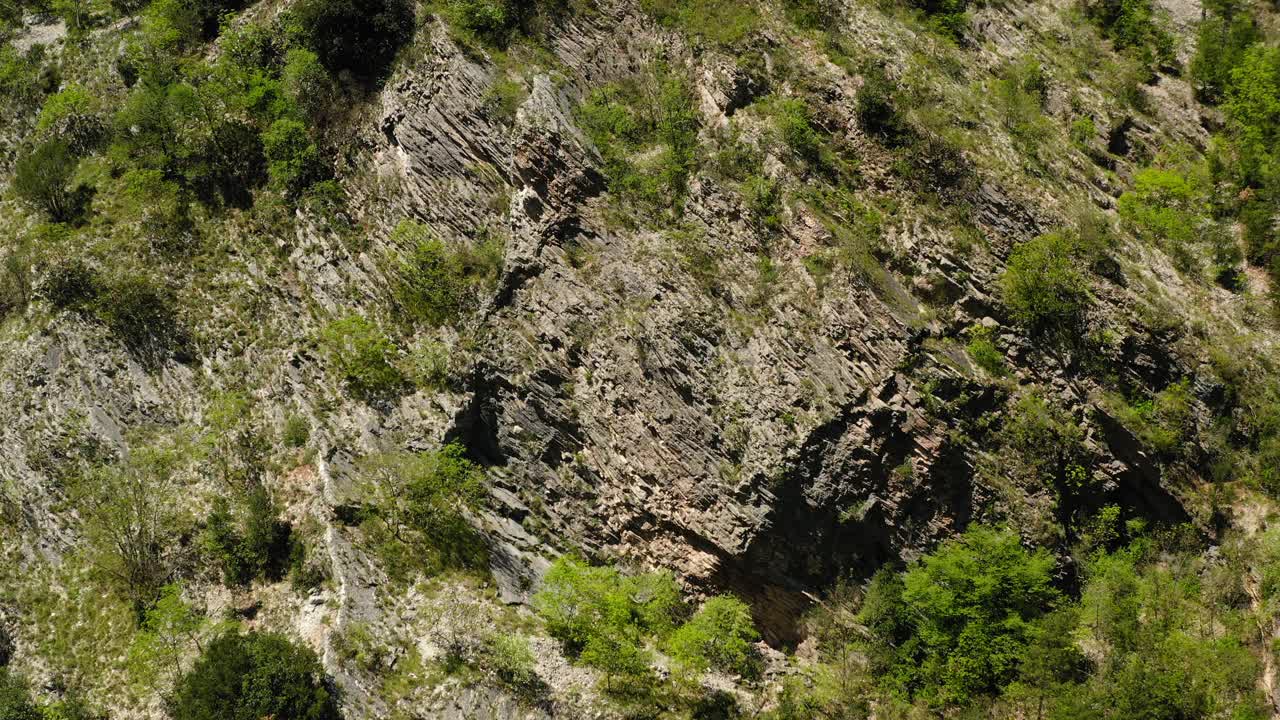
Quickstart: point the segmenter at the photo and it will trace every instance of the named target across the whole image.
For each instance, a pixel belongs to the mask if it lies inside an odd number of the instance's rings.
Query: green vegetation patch
[[[728,46],[739,46],[759,30],[762,24],[762,19],[754,3],[737,0],[640,0],[641,8],[665,26],[678,29],[716,44]]]
[[[1005,271],[1000,280],[1003,300],[1011,315],[1016,321],[1029,327],[1039,329],[1068,327],[1078,323],[1090,303],[1089,280],[1082,261],[1082,248],[1069,234],[1059,232],[1043,235],[1017,246],[1011,254]]]
[[[697,167],[698,132],[701,120],[690,84],[684,76],[668,66],[660,64],[652,72],[595,90],[577,111],[577,119],[601,154],[604,164],[604,174],[610,191],[643,208],[665,210],[676,215],[681,214],[689,177]]]

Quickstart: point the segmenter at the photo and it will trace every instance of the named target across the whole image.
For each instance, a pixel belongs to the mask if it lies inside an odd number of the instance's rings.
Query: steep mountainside
[[[1275,5],[1243,2],[847,2],[840,0],[516,0],[2,1],[0,220],[0,662],[0,717],[496,718],[671,717],[1269,717],[1279,713],[1274,676],[1280,539],[1271,523],[1280,482],[1280,382],[1275,370],[1280,63]],[[1177,660],[1195,657],[1207,676],[1181,674]]]

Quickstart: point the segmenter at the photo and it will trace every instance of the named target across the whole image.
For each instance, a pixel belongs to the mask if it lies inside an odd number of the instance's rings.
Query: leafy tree
[[[605,690],[610,691],[615,689],[614,683],[620,679],[629,685],[642,687],[651,683],[651,655],[644,647],[634,627],[622,625],[611,625],[600,629],[590,637],[579,655],[579,659],[585,664],[605,672]]]
[[[349,70],[357,75],[376,80],[385,76],[399,49],[413,37],[415,22],[413,4],[408,0],[303,0],[293,5],[286,20],[287,28],[309,48],[331,72]]]
[[[1254,16],[1247,11],[1234,10],[1228,15],[1215,14],[1202,20],[1197,31],[1196,53],[1191,62],[1189,70],[1194,83],[1197,96],[1201,101],[1213,104],[1221,102],[1231,81],[1232,70],[1242,63],[1245,52],[1262,38]]]
[[[147,611],[139,633],[135,636],[129,655],[131,672],[135,677],[144,678],[154,685],[161,676],[167,676],[166,684],[175,682],[182,672],[182,660],[190,646],[199,645],[199,634],[206,624],[206,620],[182,599],[182,587],[177,584],[170,584],[161,589],[160,594],[153,607]]]
[[[1087,660],[1073,637],[1079,620],[1076,608],[1068,607],[1046,614],[1029,631],[1029,640],[1022,652],[1019,664],[1019,678],[1016,686],[1005,691],[1016,693],[1016,689],[1026,688],[1026,694],[1035,704],[1034,718],[1043,718],[1048,703],[1087,677]]]
[[[0,720],[44,720],[44,717],[31,698],[30,690],[25,682],[6,667],[0,667]]]
[[[87,532],[95,547],[95,564],[113,587],[131,602],[140,623],[170,578],[171,569],[166,559],[177,517],[172,476],[176,469],[178,456],[174,449],[163,447],[136,447],[123,464],[98,468],[84,488],[79,488],[81,510],[86,516]]]
[[[437,452],[420,454],[412,457],[404,466],[405,484],[406,520],[423,535],[441,545],[447,546],[451,538],[457,538],[466,524],[465,513],[478,507],[483,500],[485,488],[483,471],[466,458],[464,447],[455,443],[450,443]]]
[[[320,179],[322,166],[318,149],[307,132],[306,126],[297,120],[281,119],[274,122],[262,136],[263,151],[267,161],[267,172],[273,186],[291,198],[297,198],[308,187]]]
[[[1053,558],[1044,551],[1027,552],[1013,533],[977,527],[945,543],[910,567],[902,576],[900,596],[892,583],[878,593],[880,609],[875,610],[871,630],[882,653],[892,657],[888,681],[910,694],[936,704],[964,704],[976,696],[994,692],[1017,677],[1022,655],[1032,636],[1032,623],[1061,600],[1052,583]]]
[[[486,491],[484,471],[466,458],[462,445],[451,443],[434,452],[389,454],[378,456],[370,460],[366,471],[380,500],[378,504],[379,515],[396,539],[413,544],[414,555],[435,565],[473,567],[485,560],[483,545],[469,522],[468,515],[482,506]]]
[[[668,646],[673,657],[691,671],[700,672],[713,668],[748,677],[756,675],[759,668],[753,645],[759,638],[748,606],[736,597],[718,596],[709,599],[694,616],[671,635]]]
[[[1223,105],[1239,157],[1239,180],[1243,185],[1264,186],[1280,186],[1280,172],[1274,150],[1280,140],[1280,48],[1268,47],[1258,44],[1245,51],[1241,63],[1231,70],[1231,78]]]
[[[313,123],[320,123],[326,118],[335,99],[336,91],[331,77],[315,53],[305,49],[293,48],[286,54],[280,82],[286,94],[305,116]]]
[[[394,364],[398,352],[396,347],[373,323],[358,315],[350,315],[332,322],[321,332],[320,341],[331,362],[339,374],[355,393],[367,399],[390,395],[404,384],[404,378]]]
[[[233,515],[226,498],[218,497],[206,523],[205,536],[206,546],[222,567],[224,582],[229,586],[244,585],[261,576],[275,581],[283,576],[291,551],[291,526],[278,518],[278,512],[267,491],[260,483],[253,483],[241,500],[242,509],[238,517]]]
[[[1067,327],[1078,321],[1086,308],[1090,297],[1087,278],[1080,265],[1079,249],[1066,234],[1050,233],[1021,244],[1013,250],[1000,283],[1004,301],[1014,319],[1023,324],[1035,328]]]
[[[187,720],[260,720],[267,718],[298,720],[337,720],[339,716],[336,698],[329,689],[319,662],[314,653],[278,634],[251,632],[246,635],[226,633],[208,645],[192,669],[181,678],[175,687],[173,699],[173,715]]]
[[[544,578],[542,588],[533,599],[533,607],[546,620],[548,631],[582,662],[605,671],[610,689],[616,678],[637,678],[649,674],[649,656],[643,645],[643,637],[652,634],[664,636],[670,632],[674,616],[680,605],[678,589],[670,573],[657,573],[628,577],[609,567],[592,567],[566,556],[557,559]]]
[[[82,192],[71,190],[69,184],[79,162],[65,141],[49,140],[37,146],[29,153],[19,158],[14,167],[13,187],[19,196],[44,212],[56,222],[66,222],[75,219],[81,213],[85,197]]]

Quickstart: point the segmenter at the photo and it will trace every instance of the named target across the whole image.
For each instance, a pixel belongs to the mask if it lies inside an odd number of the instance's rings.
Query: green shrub
[[[412,250],[401,259],[398,275],[397,298],[402,309],[410,316],[433,326],[457,323],[468,304],[468,286],[459,257],[425,227],[411,221],[404,221],[397,227],[392,240],[400,245],[406,241],[414,243]]]
[[[860,125],[865,131],[894,145],[909,134],[910,129],[896,107],[895,94],[895,86],[888,78],[885,67],[882,63],[868,62],[861,69],[863,83],[856,97],[855,112]]]
[[[1084,467],[1087,461],[1084,445],[1084,434],[1078,422],[1067,410],[1031,391],[1023,393],[1010,408],[1005,423],[998,436],[1002,444],[998,457],[1001,469],[1028,485],[1042,484],[1051,487],[1059,497],[1077,498],[1087,488],[1088,474]]]
[[[1105,35],[1115,43],[1116,47],[1136,57],[1148,67],[1157,64],[1170,65],[1176,60],[1174,37],[1163,27],[1163,20],[1158,18],[1153,0],[1087,0],[1085,5],[1086,15],[1102,29]]]
[[[760,175],[751,175],[741,184],[742,192],[753,221],[760,228],[771,231],[778,231],[782,225],[782,195],[780,185],[776,180]]]
[[[450,16],[455,26],[493,45],[505,45],[516,24],[517,8],[512,6],[509,0],[450,0],[449,5]]]
[[[1044,139],[1051,132],[1051,125],[1042,113],[1048,90],[1047,78],[1040,64],[1031,57],[1005,66],[1000,79],[995,82],[994,95],[1003,116],[1003,124],[1015,140],[1024,143],[1035,143]]]
[[[1083,116],[1074,120],[1071,124],[1069,134],[1073,143],[1080,147],[1086,147],[1098,137],[1098,129],[1092,117],[1087,116]]]
[[[49,97],[42,108],[36,124],[36,132],[54,136],[66,142],[73,151],[82,152],[93,146],[101,136],[105,126],[97,116],[97,101],[83,86],[73,85]]]
[[[992,329],[979,325],[974,325],[968,329],[969,340],[966,346],[968,354],[978,366],[992,376],[1001,378],[1009,373],[1005,362],[1004,356],[995,345],[995,334]]]
[[[640,675],[647,672],[648,660],[642,645],[643,638],[650,635],[664,637],[671,631],[674,618],[680,606],[679,591],[669,572],[627,577],[610,567],[592,567],[566,556],[557,560],[544,577],[542,589],[533,597],[533,607],[543,618],[551,635],[563,643],[567,651],[586,664],[601,668],[611,675]]]
[[[1277,212],[1274,204],[1263,199],[1254,197],[1242,204],[1238,215],[1244,230],[1245,252],[1250,262],[1256,265],[1267,267],[1276,257],[1280,257],[1280,247],[1275,230]]]
[[[578,120],[601,154],[604,164],[603,172],[609,189],[626,199],[654,209],[670,209],[677,214],[681,213],[688,179],[697,166],[697,136],[700,118],[687,78],[660,64],[641,86],[642,77],[625,84],[609,85],[594,91],[576,113]]]
[[[18,159],[14,166],[13,189],[19,196],[45,213],[55,222],[67,222],[78,218],[83,211],[86,198],[83,190],[70,188],[70,183],[79,161],[70,149],[67,143],[61,140],[49,140],[35,147],[32,151]]]
[[[206,522],[204,537],[206,548],[221,567],[224,582],[228,587],[246,585],[258,577],[276,581],[283,576],[290,558],[292,529],[289,523],[278,519],[278,511],[264,487],[256,484],[239,498],[241,508],[234,515],[226,498],[218,497]]]
[[[296,199],[311,185],[321,179],[322,165],[317,147],[311,139],[304,124],[296,120],[281,119],[274,122],[262,136],[262,145],[267,164],[267,172],[273,186],[291,199]]]
[[[282,441],[287,447],[298,448],[305,446],[310,438],[311,429],[310,424],[306,417],[301,415],[290,415],[286,421],[282,436]]]
[[[178,322],[175,299],[171,290],[159,280],[146,275],[125,273],[102,285],[93,307],[94,313],[125,346],[145,359],[158,360],[165,354],[180,350],[185,344],[185,336]]]
[[[340,717],[335,696],[329,691],[320,663],[313,652],[277,634],[253,632],[246,635],[226,633],[207,645],[192,669],[179,680],[173,692],[173,715],[187,720],[259,720],[266,718],[301,720],[336,720]]]
[[[1016,321],[1033,328],[1067,327],[1077,322],[1087,308],[1090,298],[1088,278],[1080,267],[1079,251],[1075,244],[1066,234],[1050,233],[1021,244],[1014,249],[1000,283],[1003,301]]]
[[[823,30],[831,28],[838,20],[840,16],[838,4],[829,0],[784,0],[783,5],[784,12],[790,21],[803,29],[812,30]]]
[[[392,394],[403,386],[405,380],[395,365],[398,353],[397,348],[374,323],[360,316],[352,314],[334,321],[326,326],[320,336],[320,342],[333,367],[351,390],[360,396],[370,399]]]
[[[822,138],[812,124],[809,107],[801,100],[792,98],[779,100],[775,105],[775,122],[784,143],[799,157],[810,162],[818,161],[823,142]]]
[[[909,5],[923,12],[927,18],[930,25],[941,34],[957,41],[962,39],[968,26],[969,17],[968,12],[969,0],[908,0]]]
[[[525,697],[541,694],[543,687],[536,671],[536,659],[529,645],[528,639],[522,636],[513,634],[499,634],[492,637],[486,644],[486,664],[503,683]]]
[[[451,359],[448,347],[439,342],[424,340],[415,345],[411,350],[407,362],[407,374],[416,387],[441,391],[448,389],[450,385]]]
[[[390,569],[398,576],[404,576],[408,570],[435,571],[444,568],[472,568],[482,566],[488,559],[484,541],[472,527],[467,517],[482,508],[486,495],[485,471],[466,457],[465,449],[454,442],[434,452],[385,454],[371,458],[366,464],[365,473],[379,498],[376,517],[370,519],[373,525],[381,525],[393,540],[383,547],[396,567]]]
[[[348,70],[358,75],[375,80],[385,77],[398,52],[413,36],[415,28],[414,4],[408,0],[300,0],[290,8],[285,23],[290,32],[319,57],[322,63],[333,73]]]
[[[30,108],[39,103],[39,95],[56,89],[56,82],[51,75],[43,72],[46,55],[46,51],[43,45],[38,44],[24,53],[19,52],[11,43],[0,44],[0,99],[5,100],[8,108],[12,110]]]
[[[979,694],[995,692],[1017,676],[1021,655],[1030,638],[1031,623],[1061,599],[1051,580],[1055,560],[1045,551],[1024,551],[1016,534],[983,528],[971,528],[963,536],[947,541],[912,565],[902,576],[900,585],[884,579],[874,593],[870,588],[859,617],[874,636],[879,655],[889,661],[882,681],[935,705],[964,704]]]
[[[486,93],[483,99],[483,106],[486,116],[496,121],[510,125],[515,121],[519,107],[527,96],[526,89],[521,82],[505,78],[498,78]]]
[[[0,667],[0,719],[7,720],[44,720],[44,716],[32,700],[29,688],[23,680],[6,667]]]
[[[95,272],[77,258],[59,262],[52,266],[45,277],[42,293],[55,308],[62,310],[87,310],[97,298],[99,290],[99,282]]]
[[[679,29],[720,45],[739,46],[761,28],[762,20],[753,4],[732,0],[640,0],[641,8],[665,26]]]
[[[465,514],[481,506],[485,495],[485,475],[483,470],[466,458],[464,447],[452,442],[435,453],[420,454],[407,459],[402,471],[404,486],[404,516],[408,524],[430,542],[449,554],[458,539],[471,534]]]
[[[478,304],[480,291],[496,282],[501,265],[501,251],[493,238],[484,239],[473,249],[468,248],[452,249],[432,233],[429,227],[406,219],[398,225],[391,235],[392,244],[401,247],[407,246],[411,249],[400,257],[396,271],[395,295],[400,308],[408,317],[432,326],[455,325]]]
[[[673,658],[692,672],[702,672],[712,668],[749,678],[758,675],[759,661],[753,645],[759,638],[748,606],[736,598],[724,596],[710,598],[693,617],[673,633],[668,642],[668,648]]]
[[[1192,399],[1188,380],[1172,384],[1149,399],[1139,401],[1131,405],[1120,401],[1113,404],[1119,420],[1146,444],[1157,452],[1166,455],[1176,454],[1193,429]]]
[[[142,19],[142,35],[147,46],[155,52],[170,56],[175,55],[190,49],[202,39],[204,24],[200,3],[183,0],[153,0],[147,8]]]
[[[129,649],[128,668],[132,679],[142,682],[151,687],[158,687],[160,677],[174,672],[181,667],[188,646],[198,635],[206,621],[203,616],[183,600],[181,586],[175,582],[163,587],[152,607],[148,609]],[[170,676],[165,685],[178,678]]]
[[[961,198],[974,189],[975,177],[973,168],[961,149],[951,139],[929,132],[912,134],[910,142],[900,150],[902,160],[894,165],[899,173],[921,191],[934,194],[945,200]]]

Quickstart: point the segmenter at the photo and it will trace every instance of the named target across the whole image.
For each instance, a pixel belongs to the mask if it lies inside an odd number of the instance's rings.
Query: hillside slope
[[[80,702],[113,718],[197,716],[203,659],[226,632],[280,633],[317,656],[313,681],[345,718],[854,717],[971,712],[999,717],[1095,717],[1101,706],[1141,715],[1115,688],[1196,686],[1205,703],[1165,704],[1149,718],[1275,715],[1272,497],[1280,490],[1274,263],[1280,75],[1274,6],[1249,4],[728,2],[701,0],[135,2],[5,5],[0,311],[0,548],[0,656],[49,717]],[[935,625],[875,614],[884,596],[927,617],[931,591],[990,572],[997,589]],[[713,633],[689,618],[704,600],[734,597],[750,608],[749,630],[728,610]],[[1027,648],[1054,633],[1075,639],[1045,663],[1059,674],[1036,685]],[[1098,618],[1133,586],[1132,638]],[[1223,677],[1179,677],[1166,661],[1195,653]],[[943,640],[979,614],[1001,631]],[[560,557],[622,569],[608,578]],[[612,602],[597,618],[586,614],[587,598]],[[743,640],[744,666],[721,633]]]

